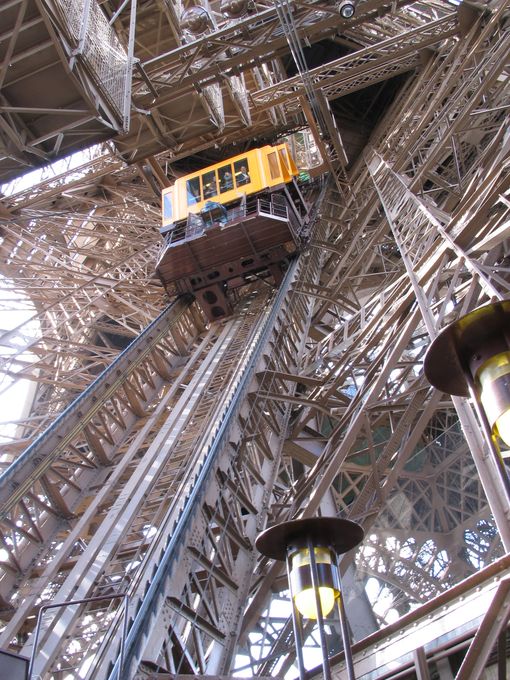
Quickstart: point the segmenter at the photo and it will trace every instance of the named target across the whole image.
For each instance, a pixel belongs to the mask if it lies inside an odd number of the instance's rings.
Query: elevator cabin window
[[[251,182],[249,171],[249,167],[248,162],[246,158],[234,162],[234,170],[236,182],[237,187],[245,185]]]
[[[271,179],[276,179],[280,176],[280,172],[278,160],[276,152],[272,152],[267,156],[269,164]]]
[[[287,154],[286,149],[280,149],[279,153],[282,164],[283,169],[287,171],[288,174],[292,174],[290,170],[290,165]]]
[[[163,219],[164,223],[171,221],[173,217],[172,202],[172,194],[173,193],[169,192],[163,195]]]
[[[220,189],[220,193],[225,193],[225,192],[233,189],[233,180],[232,167],[229,163],[229,165],[222,166],[219,170]]]
[[[187,201],[188,205],[191,205],[200,202],[201,198],[200,191],[200,182],[198,177],[190,179],[186,183],[187,197]]]
[[[202,180],[203,194],[204,199],[214,196],[218,194],[217,182],[215,172],[211,171],[206,173],[202,176]]]

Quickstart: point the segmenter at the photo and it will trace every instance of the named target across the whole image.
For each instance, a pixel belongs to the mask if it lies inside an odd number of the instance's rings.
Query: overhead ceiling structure
[[[353,19],[342,19],[334,2],[235,1],[193,5],[167,1],[9,0],[0,7],[0,173],[4,182],[0,202],[2,299],[0,323],[4,434],[0,444],[0,648],[33,658],[32,678],[167,678],[179,675],[295,676],[295,655],[285,581],[279,565],[257,555],[253,544],[260,530],[280,521],[319,514],[346,517],[364,525],[366,540],[341,563],[357,677],[454,677],[478,679],[485,665],[505,662],[510,534],[510,502],[499,467],[487,451],[472,404],[434,391],[423,376],[423,355],[441,328],[477,305],[509,296],[509,4],[358,0]],[[260,280],[238,290],[234,316],[210,324],[191,296],[168,300],[155,274],[160,243],[160,191],[182,173],[287,135],[303,165],[321,155],[308,196],[314,205],[308,248],[292,262],[278,291]],[[328,635],[337,678],[346,678],[338,632],[333,624]],[[24,408],[12,414],[13,387],[25,385]],[[53,160],[62,162],[31,180],[21,175]]]
[[[111,137],[127,127],[129,118],[129,98],[132,62],[131,51],[123,46],[114,30],[110,27],[97,3],[9,1],[0,6],[1,33],[0,38],[0,83],[1,87],[0,110],[0,180],[6,181],[33,168],[44,166],[58,158]]]

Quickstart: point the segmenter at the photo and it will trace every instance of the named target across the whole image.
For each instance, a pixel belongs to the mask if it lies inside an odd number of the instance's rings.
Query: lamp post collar
[[[363,540],[364,534],[363,528],[358,524],[349,520],[332,517],[315,517],[288,521],[274,526],[264,531],[257,537],[255,545],[260,552],[266,556],[278,560],[286,560],[288,546],[305,547],[310,539],[315,547],[328,547],[332,549],[339,555],[344,553],[358,545]]]

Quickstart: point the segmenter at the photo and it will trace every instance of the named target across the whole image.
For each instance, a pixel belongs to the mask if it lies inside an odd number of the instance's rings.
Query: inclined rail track
[[[196,340],[201,326],[199,317],[188,301],[179,300],[164,311],[112,364],[0,477],[0,491],[2,510],[0,517],[0,534],[2,545],[8,556],[1,573],[0,588],[5,603],[11,602],[13,615],[2,635],[3,645],[8,644],[39,601],[41,580],[45,581],[44,599],[56,590],[68,568],[87,544],[88,534],[82,527],[91,521],[91,506],[97,497],[97,491],[112,474],[111,465],[118,465],[112,475],[122,477],[124,468],[130,466],[130,457],[122,454],[136,443],[140,446],[140,427],[152,402],[185,359]],[[142,429],[145,438],[151,437],[150,432]],[[47,541],[47,548],[43,551],[43,541]]]
[[[117,481],[109,484],[108,493],[98,498],[97,513],[92,520],[100,526],[55,593],[59,601],[99,596],[109,592],[129,590],[135,608],[140,605],[177,520],[203,466],[225,411],[236,389],[243,366],[253,350],[260,313],[264,314],[265,296],[251,304],[249,313],[231,319],[210,329],[158,406],[153,416],[158,422],[157,433],[143,455],[133,455],[122,475],[116,469]],[[119,615],[118,603],[105,601],[103,607],[94,602],[81,608],[72,607],[50,612],[46,616],[34,667],[35,674],[55,673],[64,668],[82,672],[88,657],[95,656],[94,668],[106,668],[104,659],[116,658],[115,621]],[[61,629],[66,630],[67,643],[62,641]]]

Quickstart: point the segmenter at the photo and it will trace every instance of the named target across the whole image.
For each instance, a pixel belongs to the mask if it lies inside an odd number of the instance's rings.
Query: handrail
[[[117,593],[72,600],[55,603],[44,604],[39,608],[32,649],[27,675],[27,680],[32,680],[32,677],[36,654],[43,616],[46,611],[50,609],[93,603],[108,600],[122,599],[124,603],[123,620],[122,630],[120,642],[119,665],[122,672],[124,668],[125,644],[128,623],[129,597],[127,593]]]
[[[487,584],[495,585],[503,577],[507,577],[510,572],[510,555],[507,554],[436,596],[410,612],[402,616],[396,621],[372,633],[365,638],[351,645],[353,654],[356,673],[360,672],[357,664],[366,663],[371,651],[377,652],[380,656],[383,643],[394,638],[401,647],[406,631],[415,631],[421,621],[427,621],[429,626],[435,615],[444,619],[446,611],[457,601],[466,601],[470,594],[479,593],[481,597]],[[330,662],[333,670],[345,661],[343,652],[339,652],[331,657]],[[319,666],[308,671],[310,678],[317,678],[321,672],[321,667]],[[465,623],[462,618],[459,623]],[[481,609],[478,614],[483,615]],[[441,631],[444,635],[444,627]]]
[[[186,223],[178,225],[168,231],[164,240],[163,249],[177,245],[202,235],[212,226],[218,222],[225,226],[239,221],[245,218],[262,214],[285,219],[291,222],[290,216],[293,212],[289,210],[287,199],[280,194],[274,193],[267,198],[261,198],[254,196],[249,196],[238,205],[232,208],[228,208],[219,203],[214,205],[207,211],[200,213],[189,213]],[[211,219],[209,224],[205,217],[214,210],[218,210],[218,219]],[[294,228],[293,233],[297,236],[297,232]]]

